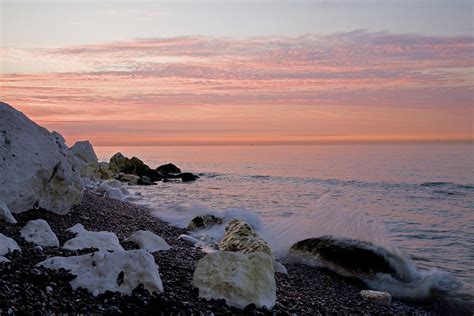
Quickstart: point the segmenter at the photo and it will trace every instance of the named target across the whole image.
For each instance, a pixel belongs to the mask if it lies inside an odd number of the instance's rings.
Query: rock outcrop
[[[142,249],[144,249],[151,253],[159,251],[166,251],[172,248],[167,244],[165,240],[159,236],[149,231],[140,230],[135,232],[129,237],[125,240],[135,243]]]
[[[20,213],[37,207],[61,214],[68,213],[73,205],[77,204],[82,200],[83,189],[79,171],[76,165],[74,157],[65,144],[63,138],[57,133],[50,133],[44,128],[31,121],[23,114],[5,103],[0,103],[0,200],[6,204],[12,213]]]
[[[193,276],[193,283],[199,290],[199,296],[208,299],[224,299],[228,305],[234,306],[242,309],[251,304],[255,304],[256,307],[264,307],[271,309],[275,305],[276,299],[276,285],[274,277],[274,272],[271,258],[266,254],[260,252],[248,254],[229,252],[215,252],[207,255],[198,262],[197,267]]]
[[[262,252],[267,254],[272,258],[272,252],[266,241],[261,238],[250,225],[240,220],[235,219],[230,221],[226,227],[224,236],[219,246],[222,251],[228,251],[245,253]]]
[[[21,236],[27,241],[35,244],[40,246],[55,247],[59,247],[59,241],[56,235],[52,230],[48,223],[42,219],[38,219],[36,220],[31,220],[22,228],[21,232]]]
[[[204,215],[200,216],[197,216],[192,219],[187,228],[188,230],[192,231],[209,228],[217,224],[222,224],[222,218],[220,218],[214,215]]]
[[[16,224],[17,222],[7,205],[2,201],[0,201],[0,221],[3,221],[9,223]]]
[[[134,289],[141,284],[150,292],[163,292],[163,285],[159,273],[159,269],[154,260],[153,256],[145,250],[135,250],[114,252],[100,251],[85,255],[68,257],[56,257],[50,258],[38,264],[40,266],[51,269],[65,269],[77,277],[70,282],[72,289],[84,288],[96,296],[107,291],[116,292],[126,295],[131,295]]]
[[[95,248],[99,250],[112,251],[124,251],[115,233],[102,231],[101,232],[87,231],[81,224],[77,224],[72,227],[68,229],[69,232],[76,233],[76,237],[65,242],[63,248],[71,250],[77,250],[89,248]]]

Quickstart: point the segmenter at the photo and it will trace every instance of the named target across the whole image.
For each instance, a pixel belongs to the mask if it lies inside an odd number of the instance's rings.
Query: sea
[[[95,147],[100,161],[108,161],[113,154],[120,152],[128,157],[136,156],[152,167],[171,162],[186,171],[199,175],[200,179],[193,183],[161,182],[153,186],[137,186],[129,188],[133,193],[140,192],[140,196],[132,201],[152,209],[155,216],[176,226],[185,227],[195,215],[216,214],[227,220],[239,218],[249,222],[270,245],[277,258],[284,258],[293,243],[307,238],[329,235],[367,241],[402,255],[417,277],[416,282],[407,286],[385,280],[371,286],[377,289],[388,290],[396,296],[416,298],[434,290],[473,302],[474,284],[474,143],[444,143],[380,143],[256,146],[168,146],[146,147]],[[224,232],[223,224],[203,233],[218,240]]]

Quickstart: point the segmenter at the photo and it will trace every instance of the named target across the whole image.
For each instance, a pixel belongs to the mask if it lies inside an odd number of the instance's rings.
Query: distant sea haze
[[[427,275],[424,285],[447,287],[463,293],[473,293],[474,271],[472,262],[474,239],[474,143],[434,143],[422,142],[418,143],[350,144],[307,146],[226,146],[94,147],[100,159],[106,161],[118,150],[128,157],[137,156],[152,167],[171,162],[202,177],[194,183],[160,183],[156,186],[137,187],[133,190],[142,192],[143,198],[139,203],[152,208],[157,216],[178,226],[185,226],[194,215],[209,213],[239,217],[253,224],[264,238],[268,240],[277,256],[284,256],[293,242],[307,238],[330,234],[369,241],[400,252],[412,258],[419,270]],[[222,233],[218,228],[213,234],[217,236]],[[458,290],[457,282],[463,285]]]

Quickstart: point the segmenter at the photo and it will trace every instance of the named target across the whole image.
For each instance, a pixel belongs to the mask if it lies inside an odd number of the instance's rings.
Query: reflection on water
[[[172,221],[172,212],[178,206],[191,217],[190,207],[199,208],[202,212],[233,208],[235,212],[247,210],[258,214],[262,223],[261,232],[279,253],[284,253],[293,241],[330,232],[380,243],[388,247],[394,245],[413,257],[418,267],[437,268],[451,272],[464,283],[467,291],[473,292],[474,279],[474,144],[373,144],[369,145],[264,146],[202,147],[96,147],[100,160],[108,160],[117,150],[128,156],[137,156],[153,167],[172,161],[184,170],[202,174],[202,179],[194,183],[160,183],[156,186],[138,188],[144,195],[143,203],[158,210]],[[184,224],[188,219],[184,214],[181,219]]]

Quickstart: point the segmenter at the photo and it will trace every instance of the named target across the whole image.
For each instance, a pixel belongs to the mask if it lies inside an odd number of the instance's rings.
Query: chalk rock
[[[281,263],[275,260],[273,261],[273,265],[275,272],[275,273],[288,274],[288,272],[285,266]]]
[[[250,225],[240,220],[235,219],[230,221],[226,227],[224,236],[219,246],[222,251],[228,251],[246,253],[258,252],[262,252],[272,256],[271,250],[266,241],[261,238]]]
[[[7,205],[2,201],[0,201],[0,221],[4,221],[5,222],[14,224],[17,223],[16,219],[15,219]]]
[[[120,188],[109,188],[104,194],[104,196],[109,198],[121,201],[124,201],[126,198]]]
[[[12,262],[6,258],[7,257],[0,256],[0,263],[5,263]]]
[[[97,165],[98,163],[98,159],[94,150],[91,143],[87,140],[85,141],[79,141],[74,144],[70,149],[72,153],[76,156],[80,158],[87,163],[92,163]]]
[[[100,231],[102,232],[87,231],[81,224],[77,224],[72,227],[67,230],[71,232],[78,234],[72,239],[66,241],[63,247],[64,249],[75,250],[83,249],[88,248],[96,248],[100,250],[117,251],[124,251],[116,235],[112,232]]]
[[[212,215],[203,215],[201,216],[197,216],[192,219],[187,228],[187,229],[191,231],[208,228],[217,224],[222,224],[222,218]]]
[[[98,164],[94,163],[88,163],[81,159],[80,157],[74,156],[75,163],[80,172],[80,176],[83,178],[100,178],[100,174]]]
[[[4,235],[0,233],[0,256],[3,256],[7,254],[16,250],[22,251],[21,250],[21,249],[18,245],[15,240]]]
[[[375,303],[381,305],[390,305],[392,297],[390,293],[378,291],[368,290],[364,290],[360,292],[360,293],[363,298],[367,300]]]
[[[36,265],[55,270],[64,269],[77,277],[70,282],[72,289],[84,288],[96,296],[107,291],[118,292],[124,295],[131,295],[133,291],[138,285],[143,284],[144,288],[150,292],[163,292],[162,282],[159,273],[159,268],[152,255],[143,249],[124,251],[110,253],[106,251],[100,251],[85,255],[68,257],[56,257],[50,258]]]
[[[110,163],[104,162],[99,162],[98,165],[99,169],[98,171],[100,175],[101,179],[105,179],[105,180],[114,178],[116,174],[110,169],[109,164]]]
[[[214,252],[207,255],[199,261],[193,276],[193,283],[199,290],[199,296],[208,299],[225,299],[227,304],[243,309],[250,304],[254,304],[259,308],[264,307],[271,309],[275,305],[276,299],[276,285],[274,277],[274,272],[271,258],[267,254],[259,252],[248,254],[229,252]]]
[[[164,251],[172,248],[166,243],[166,241],[159,236],[149,231],[140,230],[135,232],[129,237],[125,240],[135,243],[142,249],[144,249],[151,253],[159,251]]]
[[[45,220],[41,219],[31,220],[22,228],[20,232],[22,237],[27,241],[35,244],[41,246],[55,247],[59,247],[59,241],[56,235],[52,230],[49,225]]]
[[[65,144],[63,138],[57,132],[50,133],[44,128],[39,126],[30,120],[23,114],[5,103],[0,102],[0,200],[6,204],[12,213],[20,213],[37,207],[61,214],[68,213],[73,205],[80,203],[83,195],[83,189],[79,171],[76,165],[74,157]]]

